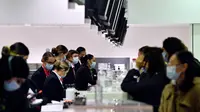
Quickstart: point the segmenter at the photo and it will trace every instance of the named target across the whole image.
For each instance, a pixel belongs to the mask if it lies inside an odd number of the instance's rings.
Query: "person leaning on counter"
[[[68,73],[66,77],[63,79],[63,83],[65,87],[69,86],[70,84],[71,86],[74,85],[75,81],[75,74],[76,76],[75,71],[75,66],[73,66],[79,62],[78,53],[78,52],[74,50],[70,50],[67,55],[66,58],[67,58],[66,62],[69,64],[70,68]]]
[[[79,61],[76,65],[75,63],[75,71],[77,71],[80,67],[82,63],[81,60],[82,57],[85,57],[86,53],[86,49],[83,47],[79,47],[75,50],[78,52],[79,57]]]
[[[89,86],[88,88],[88,84],[95,85],[96,83],[96,78],[93,77],[91,69],[94,69],[96,65],[96,62],[94,56],[90,54],[86,55],[85,57],[83,57],[81,61],[82,63],[81,67],[79,68],[76,74],[75,87],[78,90],[88,90]]]
[[[39,90],[42,90],[43,88],[44,83],[46,78],[47,77],[49,76],[51,71],[53,68],[55,61],[56,61],[54,55],[50,52],[45,52],[42,57],[42,66],[32,75],[31,80],[35,82],[35,83],[38,87]]]
[[[62,81],[64,77],[65,77],[69,70],[69,66],[67,62],[63,61],[56,61],[54,65],[54,69],[51,73],[49,77],[46,78],[43,89],[43,95],[46,99],[47,97],[47,103],[49,103],[53,100],[55,101],[59,101],[63,100],[63,99],[65,95],[64,96],[65,91],[64,93],[63,83]]]

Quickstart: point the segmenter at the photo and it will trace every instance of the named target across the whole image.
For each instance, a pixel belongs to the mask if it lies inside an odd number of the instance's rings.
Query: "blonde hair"
[[[65,69],[67,72],[69,69],[70,68],[68,63],[64,61],[59,61],[57,60],[54,64],[54,68],[57,70]]]

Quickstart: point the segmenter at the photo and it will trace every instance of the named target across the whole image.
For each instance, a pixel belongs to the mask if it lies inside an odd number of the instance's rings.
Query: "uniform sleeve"
[[[135,76],[139,76],[139,71],[133,70],[134,69],[130,70],[129,70],[121,85],[121,89],[125,92],[129,92],[128,93],[132,90],[130,89],[134,89],[131,87],[136,84],[137,84],[137,79],[133,77]]]
[[[164,112],[164,94],[165,90],[163,90],[160,103],[159,110],[159,112]]]
[[[57,95],[57,91],[56,93],[57,89],[56,82],[57,84],[56,79],[52,78],[50,80],[46,81],[44,85],[43,92],[44,97],[48,99],[48,103],[49,101],[50,103],[53,98],[54,100],[57,99],[58,93]]]

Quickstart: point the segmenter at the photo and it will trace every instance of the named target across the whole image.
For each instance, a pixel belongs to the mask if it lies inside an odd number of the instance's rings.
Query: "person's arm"
[[[48,79],[48,83],[46,80],[43,90],[43,96],[48,99],[48,102],[51,102],[51,100],[60,100],[56,97],[58,97],[57,91],[56,93],[58,87],[56,86],[57,82],[57,80],[53,78],[52,77],[49,81]]]
[[[37,86],[39,90],[43,90],[42,89],[44,82],[42,81],[42,77],[40,73],[41,72],[36,71],[32,76],[31,79]]]
[[[123,90],[131,95],[134,99],[135,100],[147,103],[153,105],[157,105],[160,101],[160,99],[159,99],[165,84],[164,85],[162,74],[160,74],[150,77],[148,77],[138,82],[138,83],[133,81],[127,82],[122,84]]]
[[[165,91],[164,89],[161,97],[161,99],[159,108],[159,112],[165,112],[164,109],[164,91]]]
[[[94,85],[96,84],[96,80],[93,79],[92,74],[90,70],[85,70],[85,74],[88,76],[86,76],[89,84]]]
[[[127,92],[132,88],[129,86],[133,86],[132,85],[137,83],[137,78],[139,75],[139,71],[138,71],[134,69],[130,70],[129,70],[121,85],[121,89],[125,92]]]

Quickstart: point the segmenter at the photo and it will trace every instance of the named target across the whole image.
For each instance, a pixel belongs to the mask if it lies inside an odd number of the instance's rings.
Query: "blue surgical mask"
[[[5,90],[10,92],[18,90],[21,86],[22,85],[20,85],[14,80],[10,81],[12,82],[5,81],[4,84],[4,88]]]
[[[73,64],[77,64],[79,62],[79,58],[77,57],[73,57]]]
[[[162,54],[163,58],[165,62],[168,62],[168,56],[166,51],[163,51]]]
[[[52,70],[54,66],[53,64],[49,64],[47,62],[45,68],[48,70]]]
[[[65,61],[66,59],[66,54],[61,60],[61,61]]]
[[[92,62],[91,66],[90,64],[91,68],[95,68],[96,66],[96,62]]]
[[[177,80],[179,78],[180,74],[181,73],[177,73],[176,70],[176,66],[167,66],[167,77],[172,80]]]

